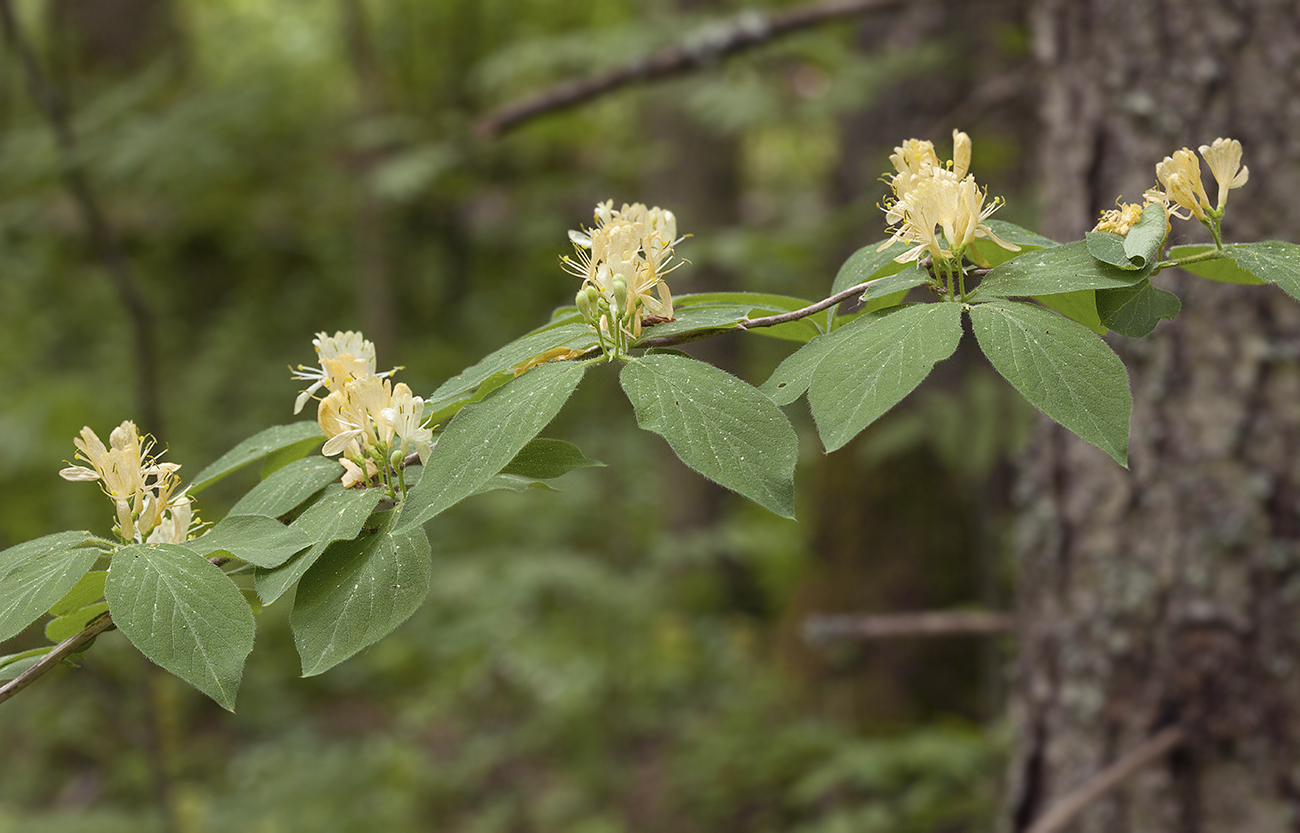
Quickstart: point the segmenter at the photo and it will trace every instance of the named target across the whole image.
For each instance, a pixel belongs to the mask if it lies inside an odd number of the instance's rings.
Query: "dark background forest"
[[[0,0],[5,26],[0,68],[0,437],[0,549],[61,528],[104,530],[112,521],[98,492],[57,478],[77,430],[136,419],[191,476],[245,436],[293,420],[290,366],[313,362],[313,334],[361,328],[418,395],[543,321],[577,289],[558,261],[598,200],[656,204],[675,211],[687,265],[671,276],[674,294],[731,288],[821,298],[848,254],[885,236],[881,202],[890,149],[906,137],[932,138],[945,155],[954,127],[971,134],[978,180],[1008,201],[999,217],[1075,238],[1087,227],[1060,220],[1059,181],[1035,187],[1045,148],[1056,142],[1033,44],[1056,3],[882,3],[723,55],[717,44],[801,4],[650,0],[577,4],[546,0],[328,0]],[[658,438],[639,431],[610,374],[594,374],[550,431],[608,465],[567,475],[557,491],[479,495],[430,524],[435,580],[428,602],[397,632],[326,675],[301,680],[284,603],[263,609],[235,715],[150,665],[118,634],[103,635],[78,669],[60,669],[0,709],[0,833],[38,831],[770,831],[891,833],[995,830],[1019,788],[1007,775],[1027,753],[1007,712],[1016,639],[988,634],[866,640],[837,635],[829,616],[1020,608],[1011,525],[1031,497],[1013,485],[1036,419],[966,344],[914,396],[833,457],[822,454],[803,404],[787,409],[801,434],[798,523],[781,520],[688,472]],[[664,49],[692,58],[686,72],[620,88],[515,124],[491,120],[501,108],[576,79],[610,73]],[[689,346],[691,352],[758,384],[790,348],[737,334]],[[1224,134],[1183,134],[1186,122],[1146,131],[1178,145],[1127,158],[1135,198],[1162,154]],[[202,493],[200,513],[218,519],[248,483]],[[1085,218],[1119,195],[1080,197]],[[1083,143],[1111,165],[1124,146]],[[34,630],[0,647],[4,654],[41,641]]]

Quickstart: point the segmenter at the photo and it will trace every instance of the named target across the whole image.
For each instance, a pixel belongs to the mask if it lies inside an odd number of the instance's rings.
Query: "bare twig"
[[[660,51],[608,72],[565,83],[492,111],[478,121],[476,131],[482,138],[494,138],[544,114],[570,108],[626,86],[673,76],[715,63],[724,57],[765,44],[775,39],[827,22],[901,5],[901,0],[835,0],[769,14],[754,10],[745,12],[689,41]]]
[[[80,632],[64,640],[32,666],[0,688],[0,704],[12,697],[57,665],[65,658],[74,653],[91,640],[113,625],[112,617],[107,611],[95,618]]]
[[[1178,726],[1169,726],[1146,740],[1053,806],[1030,827],[1026,833],[1055,833],[1063,829],[1085,809],[1146,766],[1162,758],[1186,740],[1186,732]]]
[[[63,182],[82,216],[93,249],[105,268],[112,284],[132,321],[138,378],[138,396],[141,419],[151,433],[161,435],[163,429],[157,395],[157,373],[154,344],[154,317],[144,293],[140,288],[128,260],[110,229],[102,209],[80,161],[68,107],[59,91],[42,69],[32,46],[20,28],[10,0],[0,0],[0,26],[6,43],[14,50],[25,74],[29,95],[53,132],[61,155],[60,165]]]
[[[1013,629],[1015,620],[1011,614],[975,611],[932,611],[918,613],[867,615],[811,616],[806,619],[803,628],[806,640],[821,641],[833,638],[850,638],[868,640],[907,637],[931,637],[1005,634]]]
[[[741,329],[752,329],[772,326],[797,320],[836,305],[853,297],[864,293],[872,284],[885,278],[877,278],[849,288],[814,304],[796,311],[755,319],[745,319],[738,323]]]

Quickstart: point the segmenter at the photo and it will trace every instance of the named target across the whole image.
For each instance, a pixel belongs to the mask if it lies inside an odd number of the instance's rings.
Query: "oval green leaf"
[[[825,354],[814,366],[808,392],[809,404],[822,441],[828,452],[841,447],[900,401],[923,381],[936,363],[952,355],[961,338],[961,304],[943,302],[908,306],[891,312],[863,317],[834,332]]]
[[[1122,362],[1098,335],[1084,326],[1042,308],[1027,303],[1005,302],[973,305],[968,312],[980,347],[998,372],[1031,403],[1050,418],[1108,454],[1122,466],[1127,466],[1127,441],[1132,402],[1127,373]]]
[[[240,591],[220,569],[185,546],[169,544],[137,544],[120,549],[111,560],[105,593],[115,624],[148,659],[194,686],[226,709],[233,711],[246,656],[252,651],[255,629],[252,614]]]
[[[407,533],[391,534],[389,527],[395,520],[390,512],[378,521],[378,527],[354,540],[337,543],[312,568],[300,583],[290,620],[305,677],[320,674],[392,632],[418,608],[428,593],[432,572],[430,544],[423,530],[416,526]]]
[[[724,371],[684,356],[673,354],[651,354],[626,364],[619,380],[633,406],[639,427],[661,435],[684,463],[707,478],[750,499],[780,516],[794,517],[794,470],[797,454],[797,437],[785,416],[771,400],[756,389]]]

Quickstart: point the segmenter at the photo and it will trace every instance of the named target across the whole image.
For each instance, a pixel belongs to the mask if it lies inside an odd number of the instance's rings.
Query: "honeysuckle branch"
[[[24,73],[29,95],[53,133],[60,154],[59,167],[64,186],[77,206],[91,243],[131,320],[138,373],[137,391],[141,416],[148,431],[159,436],[163,431],[158,397],[154,315],[127,258],[112,231],[82,163],[66,101],[42,68],[33,47],[22,31],[10,0],[0,0],[0,32],[17,57]]]
[[[1014,630],[1015,618],[1011,614],[980,611],[929,611],[916,613],[869,615],[816,615],[807,617],[803,625],[804,638],[811,643],[838,638],[847,638],[867,640],[913,637],[977,636],[1006,634]]]
[[[1082,811],[1146,766],[1162,758],[1187,740],[1186,732],[1179,726],[1171,726],[1150,737],[1055,804],[1029,827],[1026,833],[1057,833],[1067,827]]]
[[[90,621],[82,631],[62,641],[36,663],[24,671],[12,680],[0,687],[0,704],[12,697],[74,653],[101,633],[114,625],[111,615],[106,611]]]
[[[772,13],[749,10],[724,23],[713,24],[682,43],[669,47],[610,71],[567,82],[491,111],[477,122],[476,133],[483,138],[494,138],[545,114],[571,108],[627,86],[667,78],[711,65],[728,56],[763,45],[778,38],[828,22],[900,5],[902,0],[839,0]]]

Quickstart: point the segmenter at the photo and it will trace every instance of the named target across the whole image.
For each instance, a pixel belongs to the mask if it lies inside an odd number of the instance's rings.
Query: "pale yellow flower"
[[[1202,182],[1199,163],[1194,154],[1186,147],[1165,158],[1156,166],[1157,178],[1163,187],[1168,199],[1201,221],[1205,220],[1205,210],[1211,207]],[[1185,219],[1185,215],[1177,215]]]
[[[890,157],[896,172],[887,178],[895,198],[883,205],[887,221],[893,230],[892,237],[876,249],[881,252],[900,240],[913,246],[894,260],[909,263],[927,256],[944,260],[954,259],[958,252],[966,253],[975,238],[986,238],[1003,247],[1014,251],[1020,248],[998,238],[984,222],[1001,204],[1000,198],[985,204],[987,194],[968,173],[971,156],[971,141],[964,132],[953,130],[954,159],[945,165],[939,161],[930,142],[909,138]],[[938,236],[940,230],[943,235],[944,247]]]
[[[134,422],[124,421],[111,432],[109,447],[105,446],[92,429],[84,427],[74,442],[78,450],[76,458],[89,463],[91,467],[71,466],[59,472],[63,478],[73,481],[100,481],[103,491],[113,501],[120,534],[124,540],[145,541],[165,522],[173,534],[188,534],[190,526],[189,498],[175,493],[180,481],[175,474],[180,465],[160,462],[151,455],[152,443],[140,436]],[[183,524],[178,518],[182,502],[185,508]]]
[[[675,217],[672,212],[658,207],[648,208],[643,204],[624,204],[621,210],[612,208],[612,200],[597,204],[594,214],[596,226],[588,230],[570,231],[569,236],[575,247],[576,257],[562,257],[563,266],[572,274],[583,279],[584,285],[594,287],[611,309],[618,309],[629,324],[628,335],[635,337],[641,334],[643,313],[668,320],[673,317],[672,295],[663,277],[682,263],[672,263],[675,245],[683,239],[678,237]],[[608,316],[601,314],[598,322],[591,323],[608,333],[613,326]],[[615,282],[618,278],[627,289],[626,296],[616,297]]]
[[[1241,165],[1242,151],[1241,143],[1234,139],[1217,138],[1211,145],[1201,145],[1198,150],[1209,166],[1218,186],[1218,196],[1217,209],[1222,210],[1226,204],[1229,190],[1241,187],[1247,183],[1249,176],[1249,169]]]
[[[375,346],[358,331],[338,331],[332,337],[323,332],[317,333],[312,343],[318,355],[319,367],[307,367],[300,364],[293,372],[293,378],[313,382],[308,388],[300,393],[295,402],[294,413],[299,413],[308,400],[323,386],[328,390],[337,390],[349,379],[375,375],[388,378],[395,370],[376,374]]]

